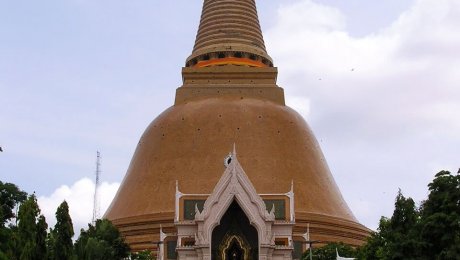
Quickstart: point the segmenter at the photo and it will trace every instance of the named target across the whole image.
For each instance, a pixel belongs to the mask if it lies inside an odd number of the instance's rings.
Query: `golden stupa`
[[[283,193],[289,190],[293,182],[295,194],[295,223],[292,236],[297,239],[309,229],[311,239],[324,242],[341,241],[354,246],[362,245],[369,234],[369,230],[358,222],[344,200],[331,174],[317,141],[307,123],[297,112],[285,105],[283,89],[276,85],[277,70],[266,50],[258,19],[255,0],[205,0],[194,49],[182,71],[183,85],[176,90],[175,103],[155,119],[148,127],[140,140],[124,180],[105,217],[112,220],[126,238],[133,250],[156,249],[155,241],[159,241],[160,231],[171,234],[175,233],[175,204],[176,182],[180,185],[181,192],[189,194],[210,194],[225,169],[223,161],[235,143],[238,150],[238,159],[250,180],[259,194]]]

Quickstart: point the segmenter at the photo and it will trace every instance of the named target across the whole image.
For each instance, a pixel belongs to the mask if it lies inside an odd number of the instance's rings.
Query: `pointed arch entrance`
[[[247,216],[235,200],[234,200],[222,218],[219,225],[212,231],[212,259],[221,260],[254,260],[259,259],[258,245],[259,245],[258,233],[255,227],[251,225]]]

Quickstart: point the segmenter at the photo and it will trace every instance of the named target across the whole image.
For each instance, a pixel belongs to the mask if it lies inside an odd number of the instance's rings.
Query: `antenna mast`
[[[96,170],[95,174],[96,176],[95,187],[93,203],[93,215],[92,220],[93,226],[99,217],[99,212],[100,210],[98,188],[99,188],[100,174],[101,173],[100,168],[100,153],[101,152],[97,151]]]

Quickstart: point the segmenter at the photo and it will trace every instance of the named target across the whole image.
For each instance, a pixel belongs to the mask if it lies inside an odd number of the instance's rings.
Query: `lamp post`
[[[157,250],[157,259],[162,260],[163,260],[164,257],[162,256],[161,255],[160,245],[163,244],[163,241],[153,241],[153,244],[156,244]]]
[[[313,244],[317,243],[321,243],[321,241],[317,240],[309,240],[304,242],[305,244],[309,244],[309,256],[310,260],[312,260],[312,254]]]

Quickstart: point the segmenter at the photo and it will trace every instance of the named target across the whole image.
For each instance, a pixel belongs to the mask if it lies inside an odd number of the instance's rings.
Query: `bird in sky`
[[[0,147],[0,152],[3,152],[3,150],[1,146]]]

